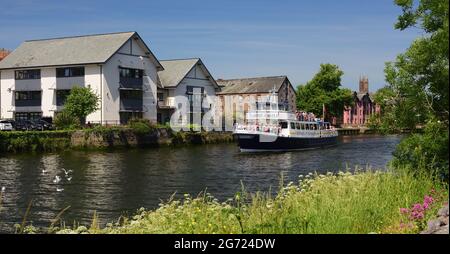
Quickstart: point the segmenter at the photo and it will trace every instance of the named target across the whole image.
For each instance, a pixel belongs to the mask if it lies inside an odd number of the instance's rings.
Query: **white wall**
[[[206,74],[200,66],[196,65],[186,76],[180,83],[174,91],[173,89],[170,95],[171,96],[185,96],[186,94],[187,86],[193,86],[202,87],[204,88],[204,92],[209,96],[215,96],[216,93],[214,85],[206,76]],[[169,90],[170,94],[171,90]]]
[[[1,102],[0,111],[0,118],[13,118],[13,112],[9,112],[9,111],[12,107],[13,103],[14,93],[13,91],[8,91],[9,89],[14,90],[15,83],[14,74],[14,70],[2,70],[0,74],[1,75],[0,84],[0,104]]]
[[[148,57],[142,57],[142,61],[139,57],[117,53],[106,63],[103,69],[104,78],[103,101],[103,121],[119,121],[120,117],[119,113],[120,107],[119,78],[120,80],[119,71],[119,66],[129,68],[140,69],[144,69],[144,87],[143,100],[144,108],[143,117],[152,121],[156,121],[156,105],[157,101],[156,97],[157,71],[156,67]]]
[[[101,99],[99,110],[87,116],[87,121],[95,122],[106,121],[112,121],[119,122],[120,118],[119,109],[120,111],[119,74],[119,66],[144,70],[144,82],[143,100],[144,108],[143,117],[152,121],[156,121],[156,107],[157,99],[156,95],[157,83],[157,68],[154,62],[147,57],[143,48],[143,44],[132,39],[124,45],[124,46],[103,65],[85,65],[85,77],[61,78],[56,78],[56,68],[41,68],[41,80],[26,80],[16,81],[14,75],[14,70],[5,70],[0,72],[1,76],[0,81],[0,118],[13,118],[13,113],[11,110],[14,104],[14,88],[18,91],[33,90],[42,90],[42,100],[41,107],[21,107],[15,110],[26,111],[42,111],[44,117],[54,117],[55,110],[61,110],[63,107],[56,107],[56,93],[55,89],[70,89],[74,86],[89,86]],[[142,60],[138,55],[142,55]],[[11,88],[10,93],[7,88]]]

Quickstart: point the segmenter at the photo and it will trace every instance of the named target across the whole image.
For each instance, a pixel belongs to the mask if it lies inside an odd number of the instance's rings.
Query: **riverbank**
[[[154,128],[142,130],[126,127],[104,127],[100,126],[91,129],[75,130],[48,131],[10,132],[0,132],[0,152],[7,153],[34,152],[51,152],[62,151],[72,149],[93,149],[95,150],[119,148],[148,147],[152,147],[171,146],[189,144],[207,144],[216,143],[233,142],[233,137],[231,133],[227,132],[174,132],[169,128]]]
[[[414,174],[404,171],[363,171],[352,173],[348,172],[330,173],[324,175],[314,174],[299,177],[299,181],[295,183],[291,182],[280,189],[274,198],[270,194],[258,193],[250,194],[243,190],[230,199],[222,203],[207,193],[200,194],[197,198],[186,194],[183,200],[170,200],[161,204],[159,209],[147,211],[141,208],[132,219],[121,218],[118,223],[110,224],[101,229],[95,214],[90,227],[81,226],[74,229],[66,229],[52,228],[50,232],[65,233],[104,233],[108,234],[164,233],[212,234],[267,233],[364,233],[418,233],[426,227],[426,222],[431,219],[448,199],[448,187],[427,174]],[[421,210],[416,210],[419,205]]]

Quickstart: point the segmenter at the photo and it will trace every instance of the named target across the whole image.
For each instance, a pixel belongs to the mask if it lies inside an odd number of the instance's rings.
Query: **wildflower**
[[[425,196],[424,199],[424,204],[428,204],[429,205],[433,203],[434,201],[434,199],[430,196]]]
[[[400,208],[400,213],[405,214],[409,213],[409,209],[405,208]]]

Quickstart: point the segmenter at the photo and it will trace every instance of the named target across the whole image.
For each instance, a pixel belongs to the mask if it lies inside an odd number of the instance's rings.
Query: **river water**
[[[171,148],[118,150],[111,152],[94,152],[76,151],[48,154],[32,154],[0,155],[0,187],[5,187],[0,210],[0,232],[12,232],[14,224],[21,223],[28,205],[31,201],[31,209],[27,219],[35,226],[49,226],[50,222],[64,208],[71,206],[62,216],[69,226],[75,221],[89,225],[95,210],[103,225],[108,222],[115,222],[120,215],[131,216],[139,207],[156,208],[161,200],[167,200],[175,191],[179,197],[186,193],[196,195],[205,189],[220,200],[225,200],[241,189],[241,180],[248,191],[265,191],[278,189],[280,176],[284,175],[285,182],[298,180],[298,175],[316,171],[322,173],[329,171],[334,172],[348,168],[353,169],[357,166],[364,168],[385,169],[386,164],[392,157],[392,153],[402,136],[393,136],[360,135],[340,137],[338,146],[324,149],[294,152],[244,154],[240,152],[236,144],[222,144],[191,146]],[[61,178],[60,182],[54,183],[56,175]],[[64,170],[71,172],[66,176]]]

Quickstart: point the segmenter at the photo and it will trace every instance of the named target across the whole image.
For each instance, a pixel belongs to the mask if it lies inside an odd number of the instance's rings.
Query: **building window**
[[[143,117],[143,113],[141,112],[120,112],[120,123],[123,124],[127,124],[130,120],[135,119],[142,119]]]
[[[85,68],[83,67],[69,67],[65,68],[57,68],[56,71],[56,76],[57,78],[70,77],[83,77],[85,74]]]
[[[158,101],[164,101],[164,94],[162,93],[157,93]]]
[[[18,101],[35,100],[41,100],[41,91],[16,91],[15,94],[15,100]]]
[[[124,90],[120,91],[120,98],[123,99],[129,99],[138,100],[142,100],[143,96],[143,92],[140,90]]]
[[[14,117],[16,121],[21,120],[38,120],[42,118],[42,112],[16,112],[14,115]]]
[[[36,79],[40,79],[41,77],[40,69],[34,69],[32,70],[23,70],[15,71],[15,80],[19,80]]]
[[[67,90],[56,90],[56,105],[58,106],[62,106],[64,105],[66,100],[69,95],[71,90],[69,89],[65,89]]]
[[[143,75],[143,70],[127,68],[124,68],[120,67],[120,77],[127,78],[131,78],[142,79]]]

